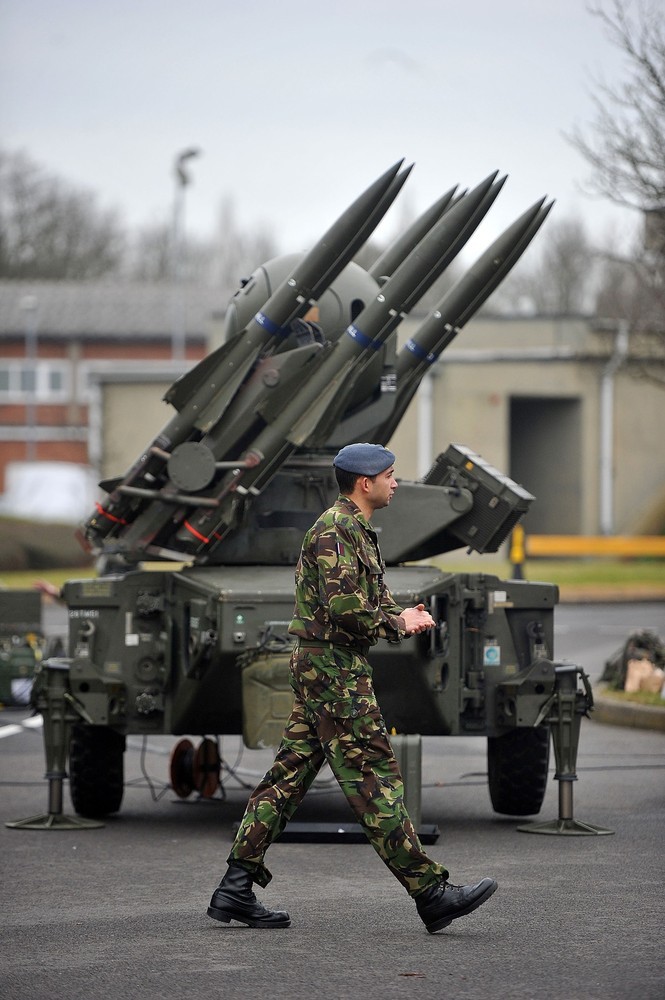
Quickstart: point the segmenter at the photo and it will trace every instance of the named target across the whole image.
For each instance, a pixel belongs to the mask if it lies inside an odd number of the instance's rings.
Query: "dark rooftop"
[[[35,320],[38,337],[86,336],[95,338],[163,337],[172,333],[178,300],[170,285],[117,282],[45,281],[24,281],[0,280],[0,337],[24,336],[29,323]],[[211,321],[223,315],[228,297],[223,291],[208,287],[184,286],[182,292],[185,309],[185,327],[187,337],[207,337]]]

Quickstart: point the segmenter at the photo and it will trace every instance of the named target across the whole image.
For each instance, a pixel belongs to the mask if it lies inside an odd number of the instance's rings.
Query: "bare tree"
[[[596,309],[598,315],[606,319],[627,321],[634,339],[639,337],[641,353],[662,360],[665,349],[665,141],[665,25],[664,10],[660,0],[608,0],[608,7],[595,4],[588,9],[601,22],[611,41],[626,58],[626,77],[616,85],[597,84],[595,121],[586,129],[576,128],[568,138],[592,168],[590,189],[618,204],[640,211],[642,224],[637,244],[623,250],[607,249],[603,252],[604,268]],[[640,371],[641,375],[662,384],[660,369],[647,362]]]
[[[108,275],[144,282],[170,282],[174,276],[173,226],[171,218],[127,233],[114,212],[99,209],[95,193],[74,186],[49,172],[23,152],[8,152],[0,149],[0,279],[86,280]],[[249,232],[238,227],[233,203],[228,198],[222,203],[218,233],[213,238],[188,234],[182,245],[179,281],[218,287],[222,296],[231,294],[241,279],[278,252],[272,233],[264,226]]]
[[[76,279],[94,278],[116,270],[121,260],[124,244],[124,234],[113,212],[99,209],[94,193],[72,186],[45,171],[24,153],[9,153],[0,151],[0,276],[7,278]]]
[[[172,228],[166,223],[156,223],[139,229],[131,236],[125,260],[125,270],[131,279],[142,282],[168,282],[172,275]]]
[[[260,265],[279,253],[277,243],[268,227],[260,226],[254,231],[243,231],[237,222],[235,205],[231,198],[225,197],[220,204],[217,235],[215,239],[210,264],[215,281],[222,287],[235,288],[240,280],[248,276]]]
[[[601,21],[611,41],[626,57],[627,77],[615,86],[597,83],[597,92],[593,97],[597,113],[590,127],[577,127],[568,138],[593,168],[590,184],[592,190],[613,201],[642,211],[665,209],[665,34],[662,3],[642,0],[633,5],[625,0],[612,0],[608,10],[597,4],[589,7],[590,12]]]
[[[241,278],[245,277],[258,266],[277,254],[277,246],[270,232],[260,227],[253,232],[242,231],[237,223],[234,204],[229,198],[222,202],[218,232],[212,238],[190,233],[185,234],[178,249],[182,257],[178,262],[178,280],[190,285],[217,287],[223,295],[232,293]],[[174,238],[172,219],[142,227],[130,233],[122,264],[122,275],[132,280],[151,283],[169,283],[175,279]]]

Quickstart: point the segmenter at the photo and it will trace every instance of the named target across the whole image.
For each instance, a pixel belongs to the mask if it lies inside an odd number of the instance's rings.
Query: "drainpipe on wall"
[[[616,331],[613,352],[602,371],[600,390],[600,418],[599,509],[600,531],[602,535],[611,535],[614,530],[614,505],[613,501],[614,483],[613,439],[614,433],[614,400],[615,376],[627,356],[628,349],[629,327],[628,321],[620,320]]]
[[[102,431],[102,408],[103,404],[100,380],[94,373],[90,373],[87,386],[88,398],[88,463],[101,478],[103,476]]]

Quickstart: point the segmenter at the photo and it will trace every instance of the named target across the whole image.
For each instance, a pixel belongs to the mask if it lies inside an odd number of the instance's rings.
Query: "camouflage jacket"
[[[356,504],[340,495],[334,505],[324,512],[305,536],[296,570],[296,591],[294,616],[288,632],[303,639],[329,641],[336,645],[354,648],[375,644],[380,637],[396,642],[406,634],[401,612],[384,582],[385,567],[382,561],[375,532]]]

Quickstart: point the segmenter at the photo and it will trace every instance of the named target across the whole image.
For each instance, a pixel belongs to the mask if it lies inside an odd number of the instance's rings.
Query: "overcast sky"
[[[592,120],[594,79],[613,83],[625,77],[625,63],[582,0],[139,0],[0,0],[0,143],[11,151],[22,149],[53,172],[97,192],[101,206],[117,208],[129,226],[169,220],[174,198],[174,160],[181,150],[198,146],[202,154],[192,162],[186,213],[188,231],[205,237],[217,231],[221,199],[232,198],[240,225],[269,227],[284,252],[309,247],[361,191],[398,159],[416,165],[380,233],[388,238],[399,229],[401,214],[420,212],[455,183],[471,187],[497,168],[510,177],[476,238],[481,248],[544,193],[556,199],[554,219],[580,215],[596,237],[633,218],[581,192],[589,168],[562,133]]]

